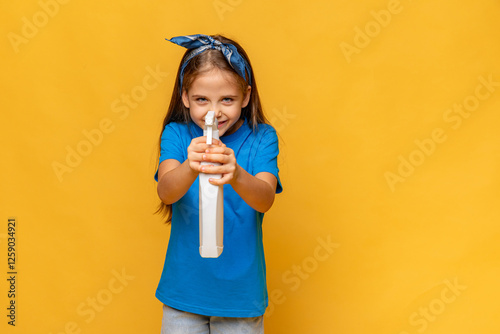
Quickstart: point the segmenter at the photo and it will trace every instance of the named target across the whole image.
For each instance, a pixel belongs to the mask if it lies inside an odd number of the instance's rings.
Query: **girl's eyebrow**
[[[206,96],[204,95],[198,94],[194,94],[190,96],[192,96],[192,98],[206,98]],[[229,95],[220,95],[224,98],[236,98],[239,96],[237,95],[233,95],[227,94]]]

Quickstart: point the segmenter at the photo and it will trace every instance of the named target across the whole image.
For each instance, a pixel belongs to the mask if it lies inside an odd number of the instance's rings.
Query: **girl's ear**
[[[246,93],[245,93],[242,105],[242,108],[245,108],[248,104],[250,99],[251,91],[251,87],[250,84],[247,88]]]
[[[185,107],[189,109],[189,101],[187,93],[187,91],[183,89],[182,94],[182,100]]]

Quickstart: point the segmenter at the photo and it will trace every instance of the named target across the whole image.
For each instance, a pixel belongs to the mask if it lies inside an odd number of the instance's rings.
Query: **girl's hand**
[[[200,162],[203,161],[203,155],[205,152],[208,147],[213,146],[221,145],[221,142],[213,138],[214,145],[207,145],[206,142],[207,139],[205,135],[201,137],[198,137],[193,139],[187,149],[188,156],[187,158],[189,167],[195,172],[197,173],[201,172],[201,167]]]
[[[213,141],[214,145],[207,145],[203,154],[202,155],[202,161],[220,163],[222,166],[205,165],[201,166],[201,172],[209,174],[222,174],[222,178],[218,179],[212,178],[209,179],[210,183],[214,185],[233,184],[237,179],[239,170],[233,150],[220,141],[214,139]]]

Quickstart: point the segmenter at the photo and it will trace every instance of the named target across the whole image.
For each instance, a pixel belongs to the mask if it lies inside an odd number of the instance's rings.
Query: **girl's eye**
[[[234,100],[231,98],[225,98],[224,97],[223,102],[228,103],[230,103]]]
[[[197,97],[196,101],[201,102],[206,102],[207,101],[206,98],[200,98],[202,97],[198,98]]]

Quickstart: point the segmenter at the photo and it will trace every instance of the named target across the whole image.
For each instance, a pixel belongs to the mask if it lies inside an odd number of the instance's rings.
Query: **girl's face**
[[[183,90],[182,99],[185,107],[189,109],[191,120],[203,129],[205,122],[205,116],[209,110],[213,110],[218,120],[219,137],[225,134],[231,134],[239,128],[243,122],[239,121],[241,113],[241,109],[247,106],[249,102],[251,88],[249,85],[243,94],[241,87],[238,83],[235,74],[215,68],[209,71],[199,74],[192,83],[188,91]]]

